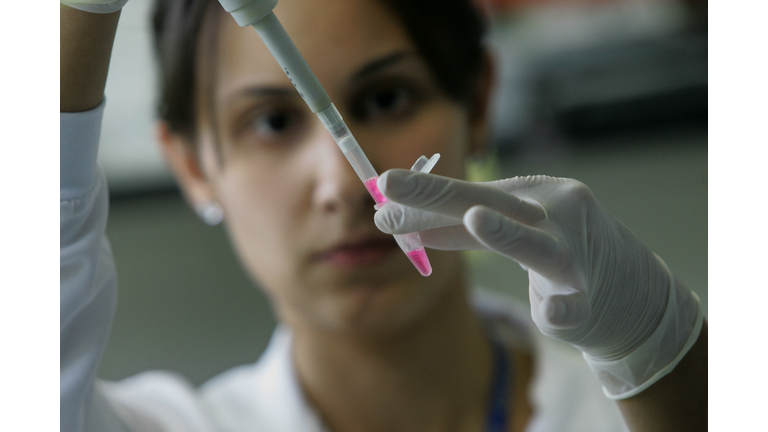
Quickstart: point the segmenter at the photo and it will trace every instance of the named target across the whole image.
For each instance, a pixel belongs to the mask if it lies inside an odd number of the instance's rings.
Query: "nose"
[[[357,210],[366,204],[373,208],[374,202],[367,192],[357,175],[331,136],[325,129],[317,130],[313,154],[316,171],[316,182],[313,194],[314,204],[326,212],[334,212],[346,208]]]

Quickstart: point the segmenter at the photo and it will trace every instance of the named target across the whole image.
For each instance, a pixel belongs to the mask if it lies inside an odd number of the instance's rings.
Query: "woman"
[[[431,249],[433,276],[422,278],[389,237],[374,226],[373,202],[327,132],[313,116],[252,29],[238,27],[215,1],[168,1],[160,5],[154,23],[161,61],[163,93],[158,131],[161,147],[188,201],[194,208],[220,210],[243,265],[267,292],[281,323],[260,362],[230,371],[195,390],[176,376],[152,372],[118,383],[92,383],[106,336],[115,286],[108,249],[102,245],[105,191],[93,163],[101,102],[116,14],[98,16],[62,7],[62,113],[62,127],[62,157],[62,430],[385,430],[619,430],[624,426],[613,418],[617,407],[633,430],[680,430],[705,424],[706,331],[698,338],[696,301],[656,257],[599,205],[586,187],[572,180],[543,178],[510,179],[483,186],[461,182],[465,157],[483,148],[493,64],[481,48],[482,25],[467,2],[284,0],[274,9],[378,171],[409,166],[421,155],[443,154],[433,176],[394,170],[381,175],[378,186],[392,200],[408,206],[387,203],[374,218],[386,232],[421,231],[426,246],[436,249],[484,248],[502,253],[529,268],[533,319],[542,333],[578,346],[601,381],[586,382],[584,362],[575,368],[554,349],[532,350],[532,331],[505,301],[469,294],[460,254]],[[623,375],[615,372],[639,366],[651,373]],[[616,403],[590,392],[601,384]],[[657,365],[637,360],[636,354],[658,360]],[[670,321],[683,329],[670,336]]]

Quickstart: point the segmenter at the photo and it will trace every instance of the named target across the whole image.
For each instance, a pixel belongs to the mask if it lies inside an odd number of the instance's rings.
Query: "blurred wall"
[[[154,54],[151,47],[150,22],[153,0],[129,2],[122,11],[113,49],[113,53],[105,92],[106,102],[99,156],[99,162],[104,169],[112,192],[118,194],[144,191],[173,187],[173,180],[156,147],[154,130],[157,84]]]

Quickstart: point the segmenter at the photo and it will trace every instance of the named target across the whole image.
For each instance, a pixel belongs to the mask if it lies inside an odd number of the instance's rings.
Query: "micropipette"
[[[376,183],[378,175],[322,86],[271,9],[277,5],[277,0],[219,0],[226,11],[230,13],[241,27],[250,25],[255,29],[266,46],[313,113],[317,115],[326,129],[330,132],[335,141],[378,206],[387,202],[386,197],[380,192]],[[394,236],[399,246],[417,269],[424,276],[430,276],[432,269],[418,232]],[[437,161],[439,154],[435,154],[428,162],[423,155],[412,168],[427,173]]]

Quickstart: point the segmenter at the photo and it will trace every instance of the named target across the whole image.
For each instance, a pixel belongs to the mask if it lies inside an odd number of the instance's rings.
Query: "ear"
[[[177,182],[186,200],[193,209],[204,203],[211,201],[213,197],[212,189],[202,170],[193,144],[187,139],[178,134],[171,131],[166,122],[159,121],[156,128],[157,141],[161,151]]]
[[[481,69],[472,102],[470,113],[470,125],[471,129],[470,146],[469,151],[471,156],[481,154],[487,149],[491,125],[490,103],[495,82],[496,60],[488,50],[483,50],[483,55]]]

